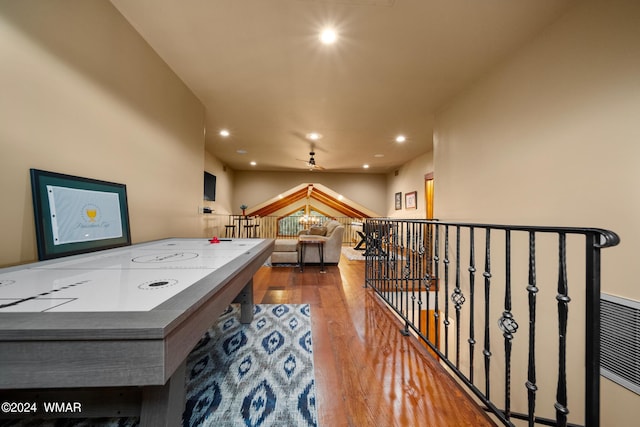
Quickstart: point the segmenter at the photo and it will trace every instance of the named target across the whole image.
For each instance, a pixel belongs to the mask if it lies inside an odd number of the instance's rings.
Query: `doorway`
[[[433,207],[434,189],[434,181],[433,172],[424,175],[425,182],[425,193],[426,219],[434,219],[433,213],[434,211]]]

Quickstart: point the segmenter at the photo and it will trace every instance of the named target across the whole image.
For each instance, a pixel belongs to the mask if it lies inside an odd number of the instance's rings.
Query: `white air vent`
[[[601,375],[640,395],[640,302],[601,293],[601,358],[600,369]]]

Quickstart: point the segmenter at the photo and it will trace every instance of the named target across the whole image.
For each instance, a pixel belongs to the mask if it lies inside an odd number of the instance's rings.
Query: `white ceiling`
[[[433,115],[461,91],[537,35],[573,4],[572,0],[165,0],[112,0],[113,4],[195,94],[206,108],[206,149],[234,170],[305,170],[311,144],[304,135],[317,131],[324,137],[315,143],[316,162],[330,172],[363,172],[362,164],[370,164],[369,173],[386,173],[432,148]],[[340,35],[336,44],[327,46],[318,42],[318,33],[325,25],[333,25]],[[222,128],[230,129],[231,136],[224,140],[217,133]],[[401,132],[408,140],[400,145],[393,139]]]

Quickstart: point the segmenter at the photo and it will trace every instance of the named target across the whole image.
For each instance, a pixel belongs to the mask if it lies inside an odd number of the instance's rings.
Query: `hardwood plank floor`
[[[327,266],[323,275],[318,266],[305,266],[304,273],[293,267],[262,267],[254,277],[254,298],[257,303],[273,304],[284,303],[298,304],[307,303],[311,306],[312,331],[319,425],[325,427],[352,426],[357,427],[430,426],[496,426],[491,420],[414,338],[405,337],[400,334],[401,324],[380,301],[371,289],[364,288],[364,261],[350,261],[343,256],[338,266]]]

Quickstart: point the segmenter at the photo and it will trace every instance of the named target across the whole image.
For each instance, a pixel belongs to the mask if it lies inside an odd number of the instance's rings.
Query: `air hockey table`
[[[275,242],[271,239],[233,239],[212,244],[208,239],[167,239],[152,242],[29,264],[0,270],[0,400],[20,403],[39,402],[36,414],[24,406],[14,406],[23,414],[2,412],[0,416],[79,418],[139,416],[141,426],[179,426],[184,406],[185,362],[189,353],[228,305],[234,301],[241,303],[241,322],[250,323],[253,315],[253,275],[271,254]],[[43,413],[43,402],[68,402],[67,408],[82,408],[60,414]]]

